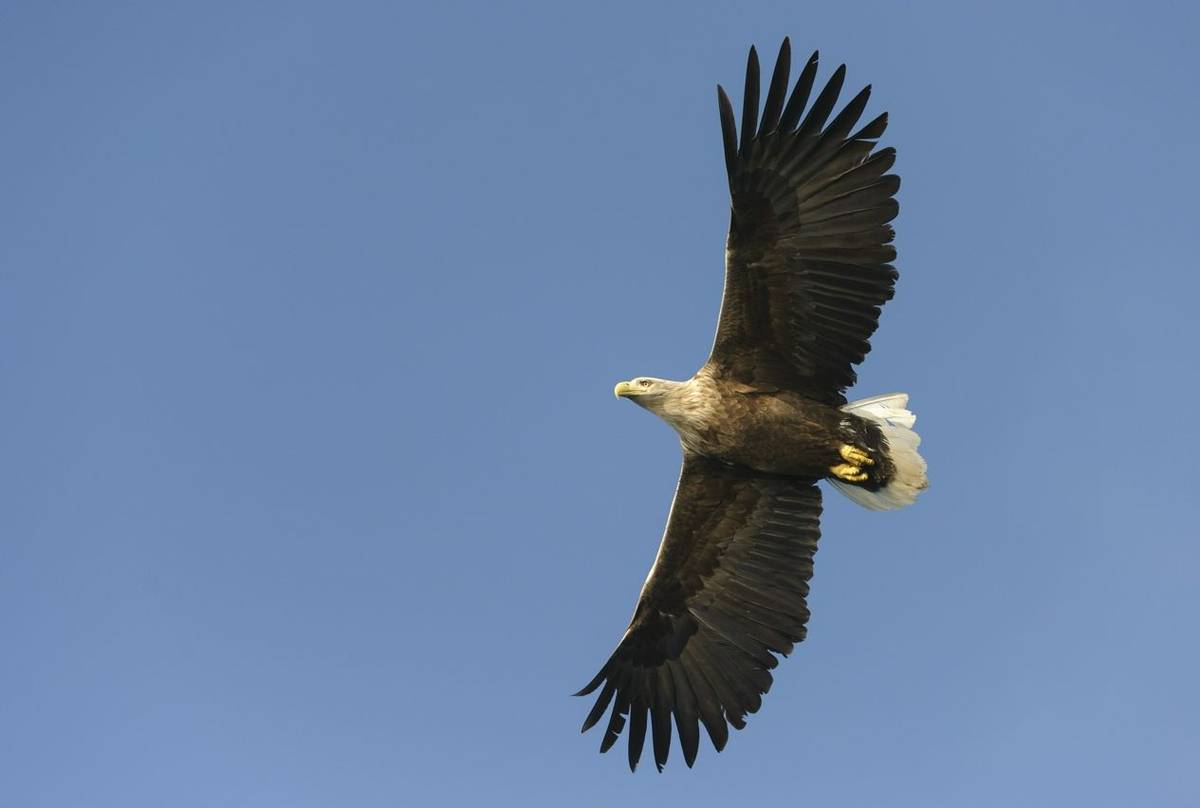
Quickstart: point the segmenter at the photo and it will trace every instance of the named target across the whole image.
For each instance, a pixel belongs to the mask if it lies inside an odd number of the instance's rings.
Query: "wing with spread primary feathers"
[[[759,119],[759,58],[752,47],[748,62],[740,139],[730,102],[722,87],[717,89],[732,207],[727,245],[725,289],[720,318],[709,365],[719,375],[766,388],[794,389],[831,404],[846,403],[842,391],[857,379],[853,368],[870,350],[868,339],[876,329],[881,305],[892,297],[895,279],[892,220],[897,214],[898,176],[887,173],[896,158],[891,147],[872,153],[887,124],[886,112],[851,134],[866,106],[871,87],[864,88],[830,121],[845,77],[844,65],[837,69],[804,115],[817,70],[817,54],[809,58],[789,96],[790,44],[784,39]]]
[[[640,759],[649,721],[656,765],[661,770],[667,759],[674,724],[689,768],[697,755],[700,723],[719,752],[728,740],[727,722],[740,730],[770,687],[777,654],[787,655],[804,636],[809,613],[805,602],[819,535],[821,492],[811,481],[763,475],[692,454],[686,454],[665,534],[628,629],[602,670],[577,696],[601,690],[583,725],[584,732],[598,722],[613,704],[600,749],[608,752],[628,722],[628,759],[632,770]]]

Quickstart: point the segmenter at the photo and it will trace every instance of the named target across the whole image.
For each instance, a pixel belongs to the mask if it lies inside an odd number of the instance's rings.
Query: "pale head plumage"
[[[618,398],[625,398],[653,412],[661,413],[664,407],[670,407],[669,402],[678,396],[681,390],[688,383],[645,376],[641,376],[628,381],[618,382],[614,389],[614,395]]]
[[[703,445],[700,436],[718,407],[719,392],[707,374],[702,372],[685,381],[678,381],[647,377],[638,377],[631,380],[618,383],[614,389],[614,394],[619,398],[626,398],[657,415],[665,421],[679,434],[685,445],[701,450]]]

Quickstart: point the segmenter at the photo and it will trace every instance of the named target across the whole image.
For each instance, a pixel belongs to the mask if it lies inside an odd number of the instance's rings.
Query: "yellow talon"
[[[861,466],[865,465],[869,466],[875,464],[875,462],[868,453],[857,447],[847,444],[842,444],[839,449],[839,453],[843,460],[850,464]]]
[[[843,481],[856,483],[868,480],[868,475],[858,466],[846,463],[837,465],[830,467],[830,472],[835,476]]]

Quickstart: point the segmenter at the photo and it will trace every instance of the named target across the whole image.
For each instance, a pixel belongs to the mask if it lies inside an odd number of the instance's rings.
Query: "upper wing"
[[[690,768],[698,751],[698,722],[702,722],[718,752],[729,737],[726,721],[741,730],[746,714],[755,712],[771,685],[776,653],[787,655],[804,636],[809,613],[805,601],[819,534],[820,490],[810,481],[762,475],[687,453],[661,547],[639,597],[635,613],[619,645],[596,677],[578,695],[585,695],[604,685],[583,726],[584,732],[598,722],[615,696],[615,704],[600,748],[603,753],[615,743],[629,715],[629,764],[635,768],[642,750],[649,712],[656,765],[661,770],[668,757],[674,716],[686,762]]]
[[[826,125],[844,81],[845,66],[838,67],[801,122],[817,69],[817,54],[812,54],[785,105],[790,68],[790,43],[784,39],[759,122],[759,58],[752,47],[748,62],[740,143],[730,101],[721,87],[717,88],[732,206],[727,244],[725,289],[717,333],[709,362],[716,373],[758,386],[797,389],[834,405],[846,402],[841,393],[857,379],[852,365],[861,362],[870,348],[868,338],[876,329],[881,305],[892,297],[897,272],[889,263],[895,259],[891,221],[897,214],[898,176],[887,173],[896,156],[891,147],[871,154],[887,125],[886,112],[850,135],[868,101],[870,86],[860,92]]]

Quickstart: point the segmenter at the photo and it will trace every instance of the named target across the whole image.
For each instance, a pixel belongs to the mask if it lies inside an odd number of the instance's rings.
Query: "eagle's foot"
[[[842,444],[839,448],[839,456],[849,464],[856,466],[867,466],[874,465],[875,462],[866,451],[850,444]]]
[[[857,483],[866,481],[869,477],[859,466],[848,463],[843,463],[831,467],[830,472],[839,479],[848,482]]]

